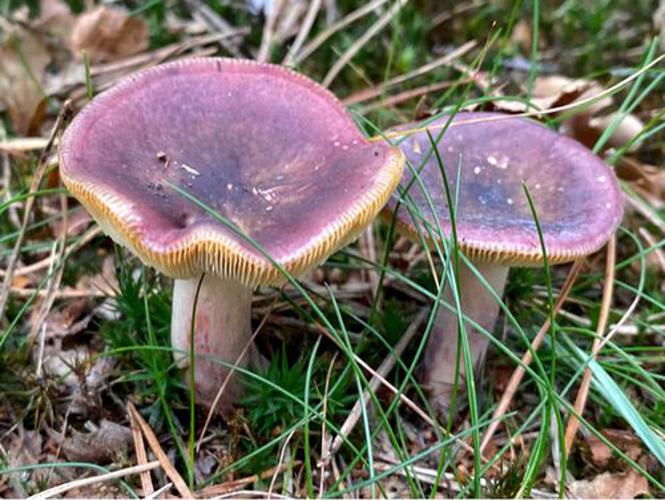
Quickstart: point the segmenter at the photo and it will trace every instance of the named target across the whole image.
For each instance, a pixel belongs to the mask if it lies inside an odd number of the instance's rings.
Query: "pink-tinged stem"
[[[458,322],[457,313],[441,306],[436,322],[432,330],[425,356],[424,384],[429,393],[432,406],[442,415],[448,415],[455,379],[458,333]],[[463,314],[474,321],[488,332],[492,332],[498,315],[499,305],[491,294],[467,266],[462,263],[458,287],[460,302]],[[488,338],[466,322],[465,328],[468,338],[475,376],[482,367],[489,342]],[[476,263],[475,267],[500,297],[502,295],[509,268],[501,265]],[[459,377],[456,407],[463,401],[466,393],[464,364],[460,348]],[[455,301],[449,285],[443,293],[445,302],[455,307]]]
[[[241,357],[243,351],[251,340],[251,308],[252,290],[234,281],[218,278],[208,273],[203,280],[196,305],[194,342],[195,362],[195,384],[197,401],[207,406],[211,406],[230,369],[211,360],[214,359],[246,368],[253,350],[248,348],[245,355]],[[172,344],[176,352],[175,356],[181,367],[187,368],[189,364],[191,321],[199,278],[185,280],[175,280],[173,298],[171,334]],[[221,413],[226,413],[241,394],[241,388],[237,380],[237,374],[233,374],[225,388],[216,410]]]

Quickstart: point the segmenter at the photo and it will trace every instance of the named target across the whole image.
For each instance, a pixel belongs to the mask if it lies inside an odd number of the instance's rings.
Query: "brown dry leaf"
[[[101,291],[106,295],[110,297],[114,297],[119,289],[119,285],[116,272],[114,257],[110,255],[107,255],[102,262],[101,272],[93,276],[85,275],[76,283],[76,288],[80,290],[88,289]]]
[[[75,372],[90,362],[91,354],[89,350],[86,346],[77,346],[72,349],[62,350],[58,341],[55,345],[48,344],[44,348],[42,360],[42,368],[46,376],[51,378],[60,379],[60,383],[68,388],[69,392],[78,392],[79,388],[79,378]],[[36,359],[38,353],[34,351],[33,355]]]
[[[665,201],[665,171],[663,168],[648,164],[643,163],[631,157],[623,156],[617,164],[616,169],[616,173],[621,179],[632,183],[639,188],[639,192],[645,192],[654,196],[657,200],[649,200],[658,207],[658,200]]]
[[[613,122],[617,116],[615,112],[599,116],[598,113],[612,105],[613,101],[611,97],[605,96],[587,106],[581,111],[563,122],[561,131],[583,143],[588,147],[592,147],[605,131]],[[645,126],[639,118],[631,114],[622,117],[619,124],[614,130],[608,141],[608,146],[621,147],[627,143],[641,132]],[[582,81],[590,84],[572,99],[557,100],[551,106],[559,106],[587,100],[599,96],[604,90],[596,83],[583,80],[577,80],[577,85],[582,85]],[[561,79],[562,89],[572,89],[571,85],[575,83],[566,83]],[[629,151],[635,151],[641,143],[638,141],[630,146]],[[556,80],[551,80],[547,85],[557,86]],[[569,96],[575,95],[572,92]]]
[[[619,113],[616,112],[605,115],[589,119],[589,126],[597,131],[599,136],[603,133],[605,129],[611,126],[615,120],[620,120],[610,137],[608,142],[611,146],[619,148],[626,144],[643,131],[645,125],[639,118],[632,114],[628,114],[619,118]],[[639,140],[629,146],[628,151],[634,151],[638,149],[640,145]]]
[[[569,488],[572,496],[579,498],[635,498],[641,495],[649,495],[648,483],[645,477],[633,470],[623,473],[604,473],[597,476],[591,480],[583,480],[573,481]]]
[[[643,454],[642,442],[635,434],[628,430],[612,429],[604,429],[602,432],[603,436],[632,460],[637,461]],[[594,435],[584,436],[585,443],[588,448],[590,461],[595,466],[599,468],[607,467],[608,463],[614,456],[612,450]]]
[[[16,26],[12,27],[6,31],[0,46],[0,101],[7,109],[17,135],[26,135],[32,127],[33,119],[39,114],[40,106],[45,100],[46,96],[42,87],[42,82],[45,75],[45,69],[51,61],[51,57],[40,37],[27,29]]]
[[[10,468],[38,464],[41,459],[43,439],[40,433],[36,431],[26,431],[21,424],[18,428],[18,433],[13,437],[7,454],[8,464]],[[14,491],[16,497],[25,497],[29,495],[25,490],[25,486],[44,480],[47,472],[43,469],[36,469],[25,473],[21,473],[11,474],[9,481],[10,485]]]
[[[612,457],[612,450],[593,434],[583,436],[589,451],[589,457],[593,465],[597,467],[605,467]]]
[[[591,80],[579,79],[572,79],[562,76],[553,75],[536,79],[532,93],[535,98],[541,100],[543,104],[551,102],[550,107],[556,107],[595,98],[599,98],[595,102],[586,105],[585,112],[594,114],[612,105],[613,101],[610,96],[599,97],[604,90],[597,82]]]
[[[89,422],[85,425],[91,432],[81,432],[71,429],[71,436],[63,438],[61,434],[47,429],[51,438],[60,445],[67,458],[72,461],[83,461],[97,463],[107,463],[113,461],[119,456],[127,452],[128,447],[132,441],[132,434],[129,428],[104,419],[98,427]]]
[[[145,50],[148,46],[148,28],[142,20],[131,16],[123,9],[101,5],[83,14],[77,19],[71,34],[70,42],[76,57],[82,57],[83,51],[87,51],[92,63],[107,61],[113,61]]]
[[[61,40],[67,40],[69,37],[76,18],[72,13],[67,3],[62,0],[41,0],[40,5],[40,17],[31,24],[38,30],[47,32],[52,35]]]
[[[69,214],[66,228],[68,237],[78,236],[84,233],[89,226],[92,220],[92,218],[86,210],[79,210]],[[64,226],[64,222],[60,219],[56,219],[51,225],[53,236],[56,239],[62,236]]]
[[[63,337],[80,333],[87,325],[92,317],[83,318],[89,310],[90,306],[90,301],[86,298],[80,298],[68,302],[64,307],[57,309],[52,309],[47,316],[45,322],[46,334],[47,338],[54,337]]]
[[[633,432],[627,430],[615,429],[606,429],[601,432],[607,439],[624,452],[627,456],[633,460],[637,460],[642,453],[643,453],[642,442]]]
[[[539,110],[545,110],[555,107],[567,105],[580,100],[592,97],[602,92],[602,88],[595,81],[580,79],[572,79],[557,75],[539,77],[535,80],[531,95],[530,106],[518,101],[500,100],[491,102],[495,109],[502,111],[516,113],[531,111],[535,108]],[[613,103],[610,98],[602,99],[597,103],[592,104],[586,111],[594,113]]]

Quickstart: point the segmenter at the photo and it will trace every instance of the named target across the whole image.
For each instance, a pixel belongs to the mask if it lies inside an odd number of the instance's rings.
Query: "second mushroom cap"
[[[533,199],[550,263],[566,262],[598,250],[615,230],[623,214],[621,193],[613,173],[604,162],[576,141],[556,133],[535,122],[496,113],[463,112],[455,115],[440,139],[437,148],[447,173],[451,195],[456,205],[456,223],[461,249],[470,257],[476,260],[519,265],[539,265],[543,260],[536,224],[523,189],[523,181]],[[422,131],[402,138],[400,145],[430,195],[445,234],[450,235],[450,212],[447,205],[443,179],[426,132]],[[412,182],[413,174],[407,169],[401,183],[403,187],[411,184],[409,194],[430,225],[435,223],[419,182]],[[402,127],[407,130],[416,126],[429,129],[435,141],[450,119],[445,116],[425,125],[414,125]],[[397,215],[400,225],[411,233],[415,232],[413,219],[403,205]],[[390,210],[395,206],[394,198],[389,205]]]

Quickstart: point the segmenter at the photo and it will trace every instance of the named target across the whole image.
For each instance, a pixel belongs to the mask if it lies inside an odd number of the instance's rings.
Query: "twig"
[[[226,482],[218,485],[209,486],[202,490],[197,491],[197,497],[206,497],[217,496],[237,491],[246,486],[260,480],[266,479],[285,470],[290,465],[286,464],[281,464],[283,465],[273,467],[259,474],[256,474],[243,478]],[[296,461],[293,465],[299,465],[301,461]],[[255,494],[260,492],[251,492]],[[275,496],[273,494],[269,496]]]
[[[526,367],[528,367],[532,361],[533,357],[546,335],[550,327],[549,317],[544,323],[533,340],[530,347],[523,356],[521,362],[515,369],[496,409],[489,425],[483,437],[480,448],[481,454],[488,445],[500,423],[501,419],[508,409],[526,371]],[[553,319],[556,316],[566,300],[579,273],[584,259],[578,259],[573,264],[562,287],[554,307],[552,314]]]
[[[449,126],[454,127],[478,123],[494,122],[519,118],[525,118],[540,117],[544,115],[556,114],[573,109],[580,109],[587,105],[590,105],[608,96],[613,94],[665,59],[665,53],[641,68],[636,72],[600,93],[591,96],[587,98],[559,106],[541,110],[512,114],[501,114],[496,116],[462,120],[457,121]],[[382,137],[391,138],[396,138],[408,136],[428,130],[437,130],[449,124],[439,125],[435,125],[429,124],[424,126],[401,130],[392,131],[383,133]],[[625,197],[630,201],[630,196]]]
[[[38,381],[42,376],[42,367],[46,336],[46,322],[42,321],[41,323],[38,323],[38,328],[40,332],[38,344],[38,350],[36,367],[35,371],[35,375]],[[54,257],[57,245],[54,243],[52,247],[51,255]],[[49,275],[52,271],[52,265],[49,269]],[[34,323],[32,329],[34,331]],[[50,278],[48,281],[51,282]],[[49,284],[47,288],[51,285]]]
[[[395,466],[400,465],[396,463],[394,464],[375,462],[374,469],[378,472],[384,472],[393,470],[398,475],[406,477],[412,477],[418,480],[432,485],[436,484],[437,476],[439,480],[438,486],[454,491],[460,492],[462,488],[454,474],[445,472],[438,474],[437,470],[429,469],[424,467],[413,465],[407,465],[395,470]],[[487,486],[487,480],[481,477],[481,484],[483,487]]]
[[[160,461],[153,461],[146,464],[133,466],[108,473],[99,475],[93,477],[80,479],[65,483],[41,492],[38,494],[28,497],[28,500],[42,500],[57,496],[73,489],[127,476],[130,475],[140,473],[158,468],[160,465]]]
[[[384,28],[399,12],[408,2],[408,0],[396,0],[394,4],[360,37],[350,46],[332,66],[322,81],[323,87],[328,87],[340,72],[353,58],[357,53],[367,42]]]
[[[305,45],[298,55],[294,57],[293,65],[299,64],[333,35],[337,32],[355,21],[376,10],[389,0],[374,0],[352,12],[347,15],[316,36],[312,41]]]
[[[283,0],[272,0],[269,3],[270,7],[265,20],[260,47],[257,55],[256,60],[260,62],[268,62],[270,58],[270,52],[272,45],[275,25],[283,4]]]
[[[153,500],[158,498],[163,494],[167,493],[173,486],[173,483],[170,483],[170,482],[165,485],[152,493],[152,494],[144,496],[144,500]]]
[[[44,149],[48,143],[48,139],[39,137],[17,137],[13,138],[8,138],[0,141],[0,151],[11,153],[20,153]]]
[[[662,250],[658,245],[658,241],[656,239],[645,227],[638,228],[638,232],[651,248],[653,248],[653,252],[660,267],[663,274],[665,274],[665,256]]]
[[[95,297],[102,298],[109,295],[99,290],[88,290],[56,290],[52,293],[53,299],[69,299]],[[10,294],[13,296],[23,298],[30,298],[34,296],[44,298],[48,296],[48,290],[31,288],[10,287]]]
[[[451,19],[468,11],[472,10],[481,6],[485,4],[485,1],[472,1],[470,2],[465,2],[455,6],[454,8],[446,10],[439,14],[433,17],[431,21],[431,27],[432,29],[445,22]]]
[[[285,458],[289,453],[290,447],[289,447],[291,439],[292,439],[297,429],[294,428],[286,437],[280,451],[277,465],[275,471],[272,475],[269,488],[268,489],[269,496],[272,494],[275,486],[278,474],[281,472],[280,468],[283,467],[288,470],[289,464],[284,463]],[[287,486],[286,493],[291,494],[290,487]]]
[[[141,429],[150,447],[157,458],[163,469],[166,474],[173,483],[179,494],[184,498],[193,498],[193,494],[189,489],[186,483],[170,461],[160,444],[154,432],[133,405],[130,401],[126,407]]]
[[[194,18],[201,21],[207,25],[210,30],[220,32],[224,36],[218,40],[221,46],[236,58],[240,58],[244,57],[236,45],[227,40],[232,32],[236,34],[237,30],[211,8],[200,0],[187,0],[186,4],[192,9]]]
[[[410,72],[390,79],[374,88],[367,89],[354,93],[341,101],[346,105],[356,104],[381,95],[385,93],[388,89],[408,81],[412,79],[426,74],[441,66],[445,65],[469,52],[477,45],[477,41],[470,41],[451,51],[445,55]]]
[[[14,246],[13,251],[8,263],[0,294],[0,320],[4,315],[4,311],[14,277],[14,272],[26,232],[32,210],[35,200],[35,196],[29,196],[26,200],[24,210],[24,214],[22,224]],[[68,119],[71,109],[70,101],[65,101],[52,129],[48,142],[41,155],[29,189],[29,194],[34,194],[38,189],[47,167],[48,162],[48,158],[57,136],[62,127]]]
[[[127,411],[131,428],[138,465],[143,465],[148,463],[147,455],[142,433],[132,413],[128,407]],[[140,474],[141,483],[144,497],[151,495],[154,491],[154,487],[151,476],[149,471],[145,471]]]
[[[461,83],[461,84],[468,83],[468,80],[459,80],[457,81],[443,81],[431,84],[421,86],[393,95],[385,97],[385,98],[364,106],[359,109],[358,112],[365,114],[376,109],[383,108],[392,107],[406,101],[448,88],[453,85]]]
[[[600,342],[607,326],[613,295],[614,286],[616,251],[616,235],[613,235],[608,242],[604,283],[601,305],[596,332],[596,336],[593,341],[592,346],[591,359],[595,359],[599,351]],[[564,452],[567,456],[570,452],[575,436],[579,427],[579,421],[576,415],[582,415],[585,407],[590,386],[592,373],[591,369],[588,365],[585,369],[575,402],[574,407],[574,412],[570,415],[567,427],[565,433],[565,448]]]
[[[150,52],[143,53],[114,62],[96,65],[91,68],[91,75],[96,76],[123,71],[131,70],[138,66],[156,64],[172,56],[197,47],[248,34],[249,30],[244,28],[233,29],[223,33],[213,33],[189,38],[184,41],[175,43]]]
[[[326,430],[326,423],[327,411],[329,388],[332,371],[338,355],[338,351],[335,351],[329,365],[326,376],[324,390],[324,394],[322,412],[321,435],[321,456],[327,455],[325,450],[328,448],[328,442]],[[320,480],[318,498],[322,498],[323,497],[325,482],[325,471],[326,465],[322,459],[319,464],[320,472]]]
[[[66,251],[66,244],[69,221],[67,198],[67,194],[60,194],[62,219],[63,221],[61,234],[58,242],[54,249],[59,245],[60,249],[57,256],[57,260],[60,264],[55,271],[54,275],[49,274],[49,278],[47,283],[45,299],[38,313],[34,319],[31,329],[28,336],[29,341],[32,342],[36,337],[42,325],[45,321],[55,301],[55,294],[59,287],[64,272]],[[55,254],[53,262],[55,265]]]
[[[377,378],[380,383],[391,392],[397,396],[398,398],[424,421],[436,429],[446,432],[437,423],[409,398],[368,365],[365,361],[354,353],[352,353],[354,360],[364,369],[369,372],[372,376]],[[314,324],[318,332],[324,335],[334,343],[338,345],[336,340],[321,324],[315,323]],[[465,441],[459,438],[455,438],[456,443],[469,452],[473,452],[473,448]],[[486,457],[480,456],[484,463],[488,461]],[[495,463],[492,468],[498,469]]]
[[[297,36],[290,48],[287,55],[281,63],[286,66],[293,66],[295,56],[302,46],[307,36],[308,35],[320,9],[321,4],[321,0],[311,0],[309,7]]]
[[[76,251],[102,233],[101,229],[96,225],[85,232],[80,239],[68,246],[65,250],[65,254],[67,256]],[[48,258],[42,260],[26,266],[15,269],[14,276],[23,276],[49,267],[55,261],[55,257],[52,253]],[[0,277],[4,277],[6,273],[2,270],[0,270]]]
[[[0,147],[0,151],[2,152],[2,181],[4,193],[3,197],[5,202],[9,202],[8,211],[9,220],[15,228],[19,228],[21,224],[18,215],[16,205],[11,203],[13,196],[11,190],[11,165],[8,152]],[[1,123],[0,126],[0,144],[5,143],[7,139],[7,133],[5,128]]]
[[[370,400],[370,391],[376,392],[380,384],[380,377],[385,378],[395,365],[396,361],[401,355],[409,343],[424,321],[428,314],[428,310],[421,310],[411,323],[398,343],[394,348],[394,353],[389,353],[379,367],[369,384],[369,388],[364,391],[363,398],[357,401],[342,426],[339,433],[328,447],[321,459],[324,464],[327,464],[332,456],[337,452],[353,429],[362,415],[364,400],[365,406]]]

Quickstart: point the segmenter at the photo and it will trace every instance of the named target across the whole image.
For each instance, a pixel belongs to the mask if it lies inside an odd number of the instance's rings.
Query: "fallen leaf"
[[[658,208],[658,201],[665,201],[665,170],[657,166],[644,163],[624,155],[616,165],[616,173],[621,179],[632,183],[639,188],[638,190],[653,195],[658,200],[648,200]]]
[[[97,427],[89,421],[86,425],[91,432],[82,432],[72,429],[69,436],[64,438],[61,434],[47,428],[50,437],[61,446],[63,451],[70,461],[83,461],[97,463],[107,463],[113,461],[120,455],[125,454],[132,440],[132,434],[129,428],[105,419]]]
[[[54,337],[63,337],[80,333],[87,325],[92,317],[83,317],[89,311],[90,305],[90,301],[86,298],[80,298],[68,302],[65,306],[58,309],[52,309],[47,316],[45,321],[46,335],[47,338]]]
[[[585,111],[594,114],[603,109],[609,106],[613,103],[612,98],[608,96],[598,97],[603,93],[604,89],[595,81],[583,79],[572,79],[562,76],[553,75],[544,77],[537,78],[534,84],[532,95],[543,104],[550,102],[550,107],[557,107],[596,98],[598,99],[594,102],[586,105]]]
[[[148,46],[148,29],[145,23],[141,20],[128,14],[124,9],[101,5],[83,14],[77,19],[71,34],[70,43],[76,56],[82,58],[83,51],[87,52],[92,63],[116,60],[145,50]]]
[[[45,375],[52,378],[59,379],[61,384],[67,387],[70,392],[78,392],[79,388],[79,379],[76,371],[90,361],[91,354],[89,350],[86,346],[78,346],[72,349],[62,350],[59,341],[54,344],[46,344],[42,353],[42,368]],[[36,352],[32,355],[36,357],[40,353]]]
[[[39,464],[41,457],[43,441],[41,434],[36,431],[26,431],[21,423],[18,428],[18,432],[12,439],[6,454],[9,467],[11,468]],[[45,477],[46,471],[42,469],[37,469],[23,473],[10,474],[9,482],[17,497],[24,497],[29,496],[25,486],[42,481]]]
[[[42,84],[46,68],[51,61],[51,57],[40,37],[27,29],[13,25],[5,34],[0,47],[0,100],[7,109],[15,131],[18,135],[26,135],[31,128],[33,121],[46,97]]]
[[[70,34],[75,21],[75,17],[72,13],[67,3],[62,0],[41,0],[40,5],[40,15],[32,24],[33,27],[41,31],[44,31],[61,40],[67,40]]]
[[[643,453],[642,442],[632,431],[617,429],[605,429],[601,432],[607,439],[624,452],[627,456],[633,460],[637,460],[642,453]]]
[[[87,229],[93,219],[86,210],[79,210],[69,214],[66,228],[68,237],[79,236]],[[64,226],[64,222],[60,219],[58,219],[51,224],[53,236],[56,239],[62,236]]]
[[[590,461],[595,467],[605,467],[612,457],[612,451],[609,447],[593,434],[584,435],[584,441],[588,448]]]
[[[632,469],[624,473],[604,473],[597,476],[591,480],[581,480],[573,481],[570,487],[570,492],[572,496],[579,498],[635,498],[641,495],[649,495],[648,484],[646,478]]]
[[[628,114],[622,117],[617,112],[606,115],[591,118],[589,121],[589,126],[597,131],[599,136],[617,120],[620,121],[612,133],[609,139],[609,145],[619,148],[624,146],[640,134],[645,127],[645,124],[639,118],[632,114]],[[627,150],[633,152],[638,149],[641,141],[637,140]]]
[[[101,291],[110,297],[114,297],[119,289],[119,285],[116,272],[114,257],[110,255],[107,255],[102,262],[101,272],[93,276],[85,275],[80,278],[75,287],[80,290],[96,290]]]

